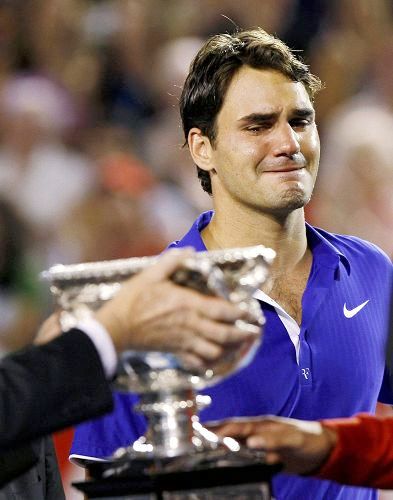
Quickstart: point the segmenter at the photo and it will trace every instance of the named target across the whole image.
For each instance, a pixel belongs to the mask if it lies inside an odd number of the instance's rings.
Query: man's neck
[[[210,224],[203,229],[201,235],[208,250],[252,246],[260,244],[272,248],[277,252],[272,271],[282,272],[298,266],[305,257],[307,250],[307,242],[305,225],[304,212],[302,208],[293,211],[286,216],[276,216],[253,210],[247,207],[243,207],[230,213],[215,207],[215,214]]]

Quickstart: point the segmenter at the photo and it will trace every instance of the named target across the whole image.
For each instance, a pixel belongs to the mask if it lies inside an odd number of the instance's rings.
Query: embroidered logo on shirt
[[[303,368],[301,369],[302,373],[302,374],[306,380],[308,380],[310,375],[310,369],[308,368]]]
[[[368,300],[363,303],[352,309],[348,310],[346,306],[346,303],[344,303],[343,312],[345,317],[347,318],[351,318],[355,316],[369,301],[370,300]]]

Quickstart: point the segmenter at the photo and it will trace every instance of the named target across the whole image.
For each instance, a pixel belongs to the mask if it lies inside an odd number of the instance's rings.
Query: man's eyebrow
[[[312,108],[307,108],[297,108],[293,110],[293,116],[303,118],[313,118],[315,115],[315,110]]]
[[[277,117],[279,113],[275,112],[269,112],[265,113],[252,113],[248,115],[242,117],[238,119],[238,123],[239,122],[243,124],[252,123],[262,123],[268,121]]]
[[[238,119],[238,122],[242,124],[247,124],[251,123],[254,124],[263,123],[269,121],[278,117],[279,113],[277,112],[267,112],[265,113],[252,113],[248,115],[242,117]],[[309,107],[303,108],[296,108],[293,110],[291,112],[292,117],[301,118],[312,118],[316,115],[314,109]]]

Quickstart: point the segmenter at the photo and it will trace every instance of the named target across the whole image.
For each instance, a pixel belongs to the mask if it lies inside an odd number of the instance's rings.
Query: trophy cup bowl
[[[132,470],[140,475],[166,474],[248,464],[252,466],[264,459],[261,452],[248,450],[231,438],[221,438],[200,424],[197,412],[210,403],[210,398],[196,393],[247,366],[252,360],[261,342],[264,319],[259,303],[252,296],[268,278],[270,266],[275,256],[274,250],[260,246],[200,252],[186,259],[181,267],[171,275],[171,280],[179,285],[189,287],[207,295],[221,296],[247,310],[252,321],[238,320],[237,326],[246,330],[260,329],[261,335],[255,335],[208,367],[198,370],[187,367],[180,357],[168,352],[150,351],[126,351],[121,356],[115,384],[116,389],[137,393],[141,398],[135,409],[147,417],[148,427],[146,434],[125,448],[121,448],[106,460],[94,463],[78,459],[78,464],[89,468],[90,473],[103,478],[123,476]],[[42,273],[42,278],[50,284],[50,289],[61,309],[61,324],[64,331],[72,327],[78,322],[85,319],[104,302],[111,299],[120,289],[122,282],[156,262],[158,256],[68,265],[57,265]]]

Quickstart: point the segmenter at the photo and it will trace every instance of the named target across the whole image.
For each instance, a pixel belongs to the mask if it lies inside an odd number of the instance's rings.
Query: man
[[[307,225],[304,216],[304,207],[311,198],[319,162],[319,141],[312,101],[321,84],[281,41],[258,29],[238,33],[212,36],[200,50],[192,64],[182,92],[180,107],[185,135],[203,187],[213,197],[214,211],[202,214],[183,238],[170,246],[191,246],[200,250],[263,244],[276,250],[271,279],[256,295],[267,319],[263,343],[251,365],[207,391],[214,403],[200,415],[203,421],[238,417],[272,414],[309,420],[347,416],[363,411],[374,412],[377,400],[392,402],[391,395],[384,374],[384,347],[386,339],[387,314],[392,268],[389,259],[374,245],[349,236],[334,235]],[[141,417],[129,411],[132,397],[117,399],[116,411],[105,420],[83,425],[76,433],[72,453],[87,456],[103,457],[137,438],[145,429],[145,423]],[[375,492],[340,486],[333,483],[280,475],[273,481],[274,496],[279,499],[320,498],[375,499]]]
[[[19,498],[51,498],[59,500],[61,493],[54,485],[58,478],[52,445],[48,440],[33,441],[40,437],[62,428],[111,410],[113,406],[112,395],[108,381],[114,376],[118,353],[125,349],[156,349],[173,351],[195,365],[201,365],[216,359],[227,347],[237,348],[242,341],[255,334],[234,327],[235,320],[247,317],[238,307],[222,299],[204,296],[194,291],[176,285],[168,279],[192,251],[169,252],[156,264],[127,281],[116,296],[95,313],[95,317],[62,335],[54,318],[50,318],[39,335],[39,344],[8,356],[0,362],[0,399],[2,408],[0,422],[0,486],[28,469],[40,458],[38,466],[0,492],[5,499],[17,493]]]

